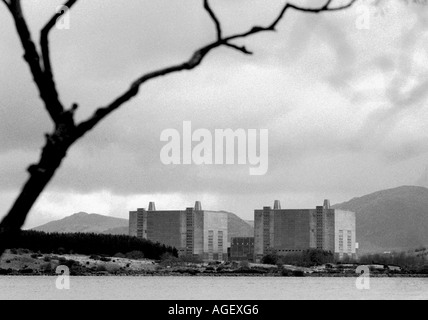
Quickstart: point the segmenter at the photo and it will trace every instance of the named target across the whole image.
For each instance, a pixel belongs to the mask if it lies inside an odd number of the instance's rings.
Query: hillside
[[[102,234],[119,235],[129,235],[129,223],[127,219],[127,225],[123,227],[118,227],[110,229],[108,229],[102,232]]]
[[[70,216],[60,220],[50,222],[44,225],[37,227],[31,230],[37,231],[41,231],[49,233],[57,232],[60,233],[94,233],[115,234],[117,235],[122,234],[128,234],[128,228],[129,224],[128,220],[96,214],[89,214],[81,212]],[[125,233],[122,232],[126,229]]]
[[[230,239],[234,237],[254,237],[254,228],[247,222],[243,220],[236,215],[232,213],[228,212],[226,212],[228,215],[228,240],[230,243]]]
[[[245,220],[245,222],[249,224],[253,229],[254,227],[255,222],[252,220]]]
[[[361,252],[379,252],[386,251],[414,249],[428,244],[428,189],[421,187],[406,186],[393,189],[381,191],[368,195],[359,198],[355,198],[348,202],[335,205],[334,208],[352,211],[356,213],[357,223],[357,240],[360,244],[360,248]]]
[[[60,220],[50,222],[44,225],[37,227],[31,230],[51,233],[55,232],[62,233],[95,233],[117,235],[129,235],[129,220],[125,219],[115,218],[97,214],[78,213]],[[227,211],[228,219],[229,235],[228,240],[229,242],[231,237],[254,237],[254,230],[252,226],[234,214]]]

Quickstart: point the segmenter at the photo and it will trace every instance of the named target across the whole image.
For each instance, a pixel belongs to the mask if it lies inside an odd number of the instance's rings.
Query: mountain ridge
[[[357,241],[360,245],[360,253],[392,251],[397,250],[408,250],[428,245],[428,188],[417,186],[403,186],[379,191],[360,197],[355,197],[346,202],[334,205],[333,208],[356,212],[357,226]],[[91,232],[96,233],[120,235],[121,234],[128,235],[129,219],[119,218],[97,214],[89,214],[80,212],[59,220],[53,221],[32,229],[38,231],[66,233],[80,232],[87,233]],[[254,237],[254,227],[251,225],[252,221],[245,221],[235,214],[227,211],[217,211],[228,213],[229,235],[228,240],[233,237]]]
[[[129,223],[127,219],[120,218],[103,215],[92,213],[79,212],[71,215],[59,220],[55,220],[32,229],[30,230],[41,231],[49,233],[57,232],[60,233],[102,233],[107,230],[118,228],[128,227]]]
[[[424,246],[428,244],[428,189],[424,187],[414,186],[403,186],[379,191],[361,197],[357,197],[343,203],[334,205],[333,208],[352,211],[356,213],[357,225],[357,240],[360,244],[360,252],[376,252],[413,249],[419,247]]]
[[[59,220],[52,221],[43,225],[36,227],[30,230],[52,233],[58,232],[59,233],[96,233],[118,235],[129,235],[129,220],[121,218],[113,217],[94,213],[90,214],[83,212],[79,212]],[[224,211],[215,211],[221,213],[226,213],[228,216],[228,227],[229,225],[228,242],[233,237],[254,237],[254,230],[251,225],[232,212]]]

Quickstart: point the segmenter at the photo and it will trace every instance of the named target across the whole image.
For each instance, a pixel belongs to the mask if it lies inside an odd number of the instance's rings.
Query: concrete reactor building
[[[233,261],[253,261],[254,257],[254,237],[235,237],[231,239],[230,258]]]
[[[260,261],[263,256],[270,253],[275,253],[279,255],[285,255],[292,253],[301,252],[310,249],[319,249],[332,252],[336,257],[340,259],[347,255],[353,257],[356,255],[356,218],[354,212],[331,209],[329,200],[325,200],[324,205],[320,206],[315,209],[294,210],[290,209],[281,209],[281,205],[279,201],[275,201],[274,208],[266,207],[261,210],[255,210],[255,257],[256,261]]]
[[[168,211],[157,211],[154,203],[150,202],[148,210],[141,209],[129,212],[129,235],[174,247],[178,250],[180,256],[194,256],[207,261],[223,261],[227,260],[228,246],[228,215],[223,212],[206,211],[202,209],[201,202],[196,202],[195,207],[184,210]]]

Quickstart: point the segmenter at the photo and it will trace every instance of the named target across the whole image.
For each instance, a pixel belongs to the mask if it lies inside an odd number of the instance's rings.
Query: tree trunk
[[[66,133],[71,133],[63,128],[56,129],[54,134],[48,135],[46,144],[42,151],[41,159],[38,164],[31,166],[28,170],[30,176],[12,207],[6,216],[0,224],[0,258],[6,249],[13,248],[16,237],[19,236],[20,231],[25,222],[27,215],[37,200],[40,195],[53,177],[56,171],[60,166],[68,150],[76,138],[70,138],[74,136]]]

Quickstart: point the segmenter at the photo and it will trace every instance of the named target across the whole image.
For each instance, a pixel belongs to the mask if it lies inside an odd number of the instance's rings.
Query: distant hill
[[[255,222],[252,220],[245,220],[245,222],[249,224],[253,229],[254,227]]]
[[[243,220],[236,215],[232,213],[228,212],[226,212],[228,215],[228,240],[230,243],[230,239],[234,237],[254,237],[254,228],[247,222]]]
[[[406,186],[382,191],[358,198],[355,198],[348,202],[333,206],[334,208],[352,211],[356,213],[357,223],[357,240],[360,244],[361,252],[377,252],[414,249],[419,247],[428,245],[428,189],[423,187]]]
[[[49,233],[57,232],[58,233],[98,233],[119,235],[120,234],[128,234],[129,223],[127,219],[123,219],[96,214],[90,214],[81,212],[70,216],[60,220],[50,222],[41,226],[31,229],[37,231],[41,231]]]
[[[94,233],[118,235],[129,235],[129,219],[124,219],[111,217],[97,214],[78,213],[60,220],[50,222],[44,225],[37,227],[32,230],[50,233],[56,232],[61,233]],[[224,212],[228,214],[229,242],[231,237],[254,237],[254,229],[251,225],[234,214],[229,212]]]
[[[106,230],[102,232],[102,234],[119,235],[129,235],[129,222],[130,221],[126,220],[127,221],[127,225],[124,227],[120,227],[109,229]]]

